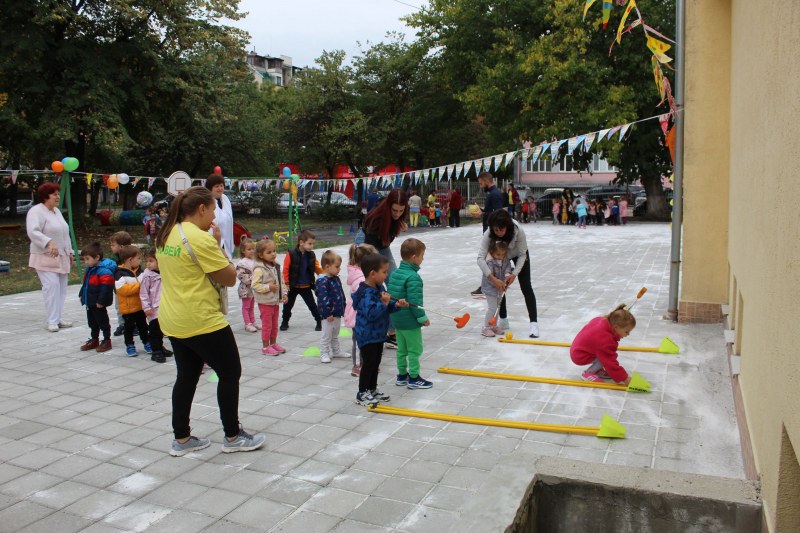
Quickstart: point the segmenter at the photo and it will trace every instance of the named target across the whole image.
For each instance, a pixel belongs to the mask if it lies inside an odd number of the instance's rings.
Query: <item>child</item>
[[[575,209],[578,216],[578,220],[577,227],[586,229],[586,224],[587,210],[585,205],[580,201],[582,200],[577,199]]]
[[[155,207],[151,207],[147,209],[147,214],[143,219],[147,244],[150,245],[152,241],[154,243],[158,231],[157,220],[158,219]]]
[[[588,218],[589,220],[593,225],[596,224],[596,213],[597,215],[596,205],[594,201],[589,201],[588,204]]]
[[[255,265],[254,261],[256,245],[253,240],[243,235],[240,242],[240,260],[236,268],[237,276],[240,282],[237,291],[242,303],[242,314],[245,326],[245,330],[249,332],[257,332],[260,326],[255,323],[254,305],[255,301],[251,284]]]
[[[86,306],[88,323],[92,336],[80,348],[81,352],[94,349],[98,352],[105,352],[111,349],[110,326],[107,309],[113,302],[114,284],[114,273],[117,267],[111,259],[103,259],[101,244],[96,242],[82,248],[80,252],[81,261],[86,268],[79,297],[82,305]],[[99,334],[101,330],[103,334],[103,341],[99,342]]]
[[[302,297],[316,322],[315,331],[321,331],[321,320],[314,297],[312,289],[315,282],[315,274],[323,274],[322,270],[313,251],[316,236],[310,230],[303,230],[298,237],[298,243],[295,249],[289,251],[286,255],[283,267],[283,279],[288,288],[288,300],[283,309],[280,331],[285,331],[289,329],[289,321],[292,315],[292,309],[298,294]]]
[[[619,365],[617,350],[619,341],[629,335],[636,325],[636,321],[625,305],[621,304],[608,315],[594,318],[580,331],[573,341],[570,350],[570,355],[573,362],[578,365],[591,364],[582,374],[583,381],[601,382],[605,379],[610,379],[618,383],[629,385],[630,378],[624,368]]]
[[[132,237],[127,231],[118,231],[111,235],[110,240],[110,245],[111,253],[109,257],[116,265],[120,265],[119,254],[119,250],[124,246],[128,246],[132,244]],[[114,336],[119,336],[123,334],[124,330],[124,320],[123,316],[119,311],[119,307],[118,300],[115,299],[115,307],[117,314],[118,326],[114,332]]]
[[[534,224],[538,222],[538,213],[537,209],[538,207],[536,200],[533,196],[529,196],[527,200],[528,204],[529,217],[533,220]]]
[[[627,196],[622,196],[619,202],[619,216],[622,225],[627,225],[627,219],[628,203]]]
[[[430,389],[433,384],[420,376],[419,360],[423,352],[422,332],[421,327],[429,326],[430,322],[424,310],[419,308],[423,306],[423,282],[418,272],[423,261],[426,247],[422,241],[414,238],[408,238],[401,244],[401,264],[392,274],[389,282],[388,289],[393,298],[409,302],[409,307],[400,310],[391,316],[391,321],[396,331],[397,343],[397,369],[396,386],[406,386],[410,389]]]
[[[489,323],[489,320],[496,316],[497,310],[503,296],[503,292],[499,292],[494,283],[490,280],[488,276],[483,276],[481,287],[487,302],[487,309],[485,317],[484,326],[481,331],[481,334],[486,337],[493,337],[496,335],[501,335],[505,333],[504,329],[498,323],[492,327]],[[513,273],[513,267],[510,260],[507,256],[508,246],[504,241],[495,241],[490,244],[487,257],[486,262],[491,274],[496,278],[500,280],[505,280],[509,274]]]
[[[164,336],[161,330],[158,319],[158,310],[160,305],[161,289],[161,278],[155,248],[151,247],[144,253],[146,268],[142,274],[139,292],[142,308],[148,324],[148,331],[152,352],[151,361],[158,363],[166,363],[166,357],[172,355],[171,351],[165,349],[163,343]]]
[[[287,351],[277,343],[279,303],[286,304],[287,300],[286,292],[280,278],[280,266],[276,261],[277,254],[274,241],[268,240],[261,240],[256,244],[255,253],[256,257],[253,270],[252,287],[253,293],[258,306],[262,323],[262,354],[276,356]]]
[[[124,339],[126,346],[126,352],[129,357],[134,357],[138,355],[134,342],[134,327],[137,330],[146,352],[153,354],[149,340],[148,327],[145,314],[142,309],[142,303],[140,297],[140,278],[139,268],[141,261],[141,251],[137,246],[129,245],[120,247],[119,254],[121,262],[115,273],[115,286],[120,312],[124,319]]]
[[[353,307],[356,313],[355,337],[362,356],[362,366],[359,378],[359,389],[356,396],[356,403],[362,405],[384,401],[389,401],[390,397],[377,390],[378,369],[382,358],[383,344],[387,337],[390,319],[389,315],[401,307],[409,305],[403,300],[393,302],[389,293],[384,291],[383,284],[388,275],[388,260],[382,255],[376,253],[363,256],[361,266],[365,279],[353,295]]]
[[[553,220],[553,224],[558,226],[559,222],[559,216],[561,208],[559,201],[557,199],[553,199],[552,202],[552,211],[551,209]]]
[[[527,200],[522,203],[521,210],[522,220],[525,224],[529,222],[529,204]]]
[[[323,322],[320,346],[320,363],[331,363],[331,357],[346,357],[346,354],[340,354],[340,349],[338,337],[341,324],[341,319],[344,314],[345,298],[339,275],[342,258],[331,250],[327,250],[321,258],[321,265],[325,275],[316,280],[316,291],[319,312]]]
[[[378,252],[373,246],[365,244],[358,245],[354,244],[350,246],[349,254],[347,283],[350,288],[351,299],[346,304],[344,316],[345,326],[352,329],[355,328],[356,314],[352,302],[352,295],[357,291],[360,284],[365,278],[361,268],[361,262],[364,256]],[[361,369],[358,347],[355,336],[353,334],[351,354],[353,363],[353,367],[351,371],[351,376],[359,377]]]

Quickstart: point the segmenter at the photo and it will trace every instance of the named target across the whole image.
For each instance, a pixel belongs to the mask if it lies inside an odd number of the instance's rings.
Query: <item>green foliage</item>
[[[339,204],[325,204],[314,210],[314,216],[321,221],[327,222],[330,221],[340,221],[354,219],[355,215],[352,207]]]

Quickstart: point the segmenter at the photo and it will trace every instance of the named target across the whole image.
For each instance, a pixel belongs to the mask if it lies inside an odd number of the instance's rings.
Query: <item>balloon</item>
[[[147,191],[142,191],[137,194],[136,201],[138,205],[145,207],[150,205],[153,201],[153,197],[151,193]]]
[[[117,175],[113,174],[108,178],[107,185],[109,189],[115,189],[118,187],[119,181]]]
[[[72,172],[78,168],[79,162],[77,158],[71,157],[66,157],[62,162],[65,168],[68,172]]]
[[[291,176],[291,170],[288,166],[284,166],[282,170],[283,176],[288,178],[289,177]]]
[[[117,175],[118,183],[123,185],[129,183],[130,181],[130,177],[125,173],[121,173]]]
[[[63,163],[60,161],[53,161],[51,164],[51,169],[57,173],[59,173],[63,172],[65,168]]]
[[[294,181],[298,181],[299,179],[299,175],[295,174],[291,174],[291,179]]]
[[[282,186],[284,190],[289,190],[290,186],[290,182],[287,180],[285,180]]]
[[[292,184],[291,187],[291,192],[296,200],[298,189],[296,185]]]
[[[215,166],[213,170],[214,174],[222,176],[222,170],[220,166],[218,165],[216,166]]]

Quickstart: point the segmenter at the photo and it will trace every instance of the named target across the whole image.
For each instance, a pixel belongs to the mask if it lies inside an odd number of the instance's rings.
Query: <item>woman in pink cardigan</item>
[[[71,246],[69,227],[57,206],[60,199],[60,188],[58,184],[47,182],[37,189],[39,203],[29,210],[26,217],[26,228],[28,237],[31,241],[30,250],[29,267],[35,269],[42,285],[47,321],[47,331],[56,332],[61,328],[71,327],[73,323],[62,320],[62,313],[66,297],[68,276],[74,261],[74,253]]]

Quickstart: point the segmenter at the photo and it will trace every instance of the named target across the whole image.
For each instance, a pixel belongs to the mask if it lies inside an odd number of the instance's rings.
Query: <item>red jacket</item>
[[[459,210],[462,208],[462,198],[460,194],[457,190],[453,190],[452,194],[450,196],[448,208],[452,209]]]
[[[616,382],[622,382],[629,376],[624,368],[619,365],[617,350],[621,337],[616,333],[606,317],[596,317],[589,322],[578,334],[573,341],[570,350],[570,355],[573,362],[578,365],[591,364],[595,359],[599,359],[608,375]]]

